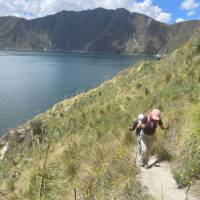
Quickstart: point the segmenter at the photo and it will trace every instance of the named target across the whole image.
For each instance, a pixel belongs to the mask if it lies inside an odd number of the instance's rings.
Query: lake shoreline
[[[1,98],[0,103],[0,109],[2,114],[0,117],[0,133],[3,134],[8,128],[15,127],[19,124],[30,119],[34,116],[45,111],[59,101],[76,95],[83,91],[87,91],[98,86],[103,82],[110,79],[122,70],[126,68],[134,63],[144,59],[153,59],[151,56],[143,55],[128,56],[87,54],[68,53],[43,52],[5,51],[0,51],[1,60],[0,61],[0,94]]]
[[[83,54],[98,55],[106,55],[123,56],[132,56],[139,55],[148,56],[146,57],[150,56],[153,57],[157,55],[155,54],[151,54],[139,52],[136,52],[132,54],[126,53],[109,52],[101,52],[87,51],[83,51],[73,50],[69,51],[59,50],[39,50],[23,49],[1,49],[0,47],[0,52],[6,51],[11,52],[13,51],[18,52],[24,52],[41,53],[53,53],[70,54],[72,53],[81,54],[85,55]]]

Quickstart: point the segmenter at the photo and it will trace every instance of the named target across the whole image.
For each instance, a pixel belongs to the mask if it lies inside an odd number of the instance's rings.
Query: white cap
[[[138,120],[142,120],[144,117],[144,113],[143,115],[142,113],[138,115]]]

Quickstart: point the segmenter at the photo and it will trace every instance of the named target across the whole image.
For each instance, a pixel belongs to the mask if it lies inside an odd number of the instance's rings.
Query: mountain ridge
[[[122,54],[145,53],[153,54],[162,53],[168,53],[179,47],[191,37],[194,32],[200,25],[200,21],[196,20],[169,25],[157,21],[152,18],[142,14],[127,11],[126,9],[107,10],[102,8],[96,8],[98,9],[79,11],[62,11],[52,15],[45,16],[45,17],[28,20],[23,18],[9,17],[0,17],[0,49],[6,49],[19,50],[21,49],[45,51],[66,51],[98,53],[118,53]]]

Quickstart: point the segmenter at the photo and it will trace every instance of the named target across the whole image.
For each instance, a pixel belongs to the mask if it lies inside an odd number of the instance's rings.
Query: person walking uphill
[[[148,115],[144,117],[138,125],[138,127],[142,128],[141,135],[141,146],[142,150],[141,157],[141,166],[143,167],[148,166],[148,162],[150,158],[152,149],[154,143],[155,137],[155,133],[158,125],[162,130],[168,129],[168,126],[163,125],[163,123],[161,119],[161,114],[160,110],[156,109],[153,109]]]
[[[137,119],[133,122],[132,126],[129,127],[129,131],[132,131],[137,130],[135,131],[136,133],[137,147],[139,153],[141,156],[141,134],[140,136],[142,128],[137,126],[139,125],[137,124],[141,123],[142,119],[145,117],[144,114],[140,113],[142,114],[139,114]]]

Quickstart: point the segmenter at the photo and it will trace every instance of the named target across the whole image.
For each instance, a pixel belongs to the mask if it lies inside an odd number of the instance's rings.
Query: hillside
[[[90,52],[96,53],[100,52],[107,53],[123,53],[121,54],[145,53],[154,54],[159,53],[168,53],[179,47],[192,36],[194,32],[200,25],[200,21],[197,20],[184,22],[172,25],[168,25],[157,21],[147,16],[136,13],[132,13],[124,9],[108,10],[101,8],[77,12],[69,11],[63,11],[53,15],[31,20],[13,17],[0,17],[0,49],[36,50],[43,51],[67,51]]]
[[[135,164],[135,155],[133,151],[134,137],[127,130],[134,117],[141,112],[147,112],[154,107],[161,108],[163,115],[163,120],[169,123],[170,129],[164,134],[158,131],[155,153],[163,160],[173,157],[173,175],[180,187],[197,184],[197,180],[200,179],[200,170],[199,166],[200,160],[200,116],[199,112],[200,104],[200,38],[198,34],[183,47],[175,51],[167,57],[157,61],[141,62],[121,72],[111,80],[107,81],[97,88],[57,104],[52,108],[29,122],[7,133],[1,141],[2,146],[9,140],[9,150],[0,164],[0,175],[1,179],[0,186],[1,199],[60,199],[134,199],[138,200],[151,199],[139,182],[138,175],[139,171]]]

